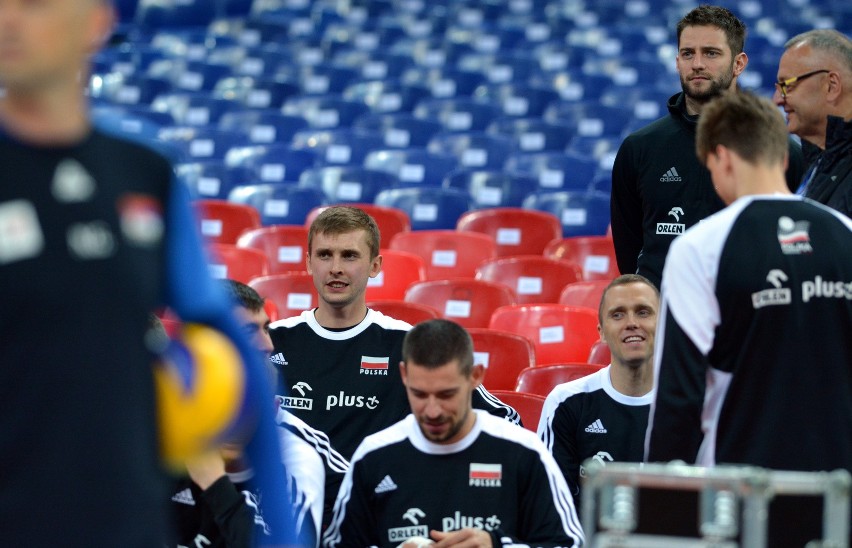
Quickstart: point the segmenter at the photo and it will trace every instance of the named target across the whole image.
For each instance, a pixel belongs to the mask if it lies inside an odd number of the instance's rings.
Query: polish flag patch
[[[367,375],[387,375],[389,364],[389,357],[381,357],[363,356],[362,354],[361,362],[360,373]]]
[[[494,464],[470,463],[469,479],[474,480],[502,480],[502,464]]]

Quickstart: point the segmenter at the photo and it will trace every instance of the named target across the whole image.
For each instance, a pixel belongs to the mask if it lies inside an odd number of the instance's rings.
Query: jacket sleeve
[[[708,278],[701,260],[703,255],[696,245],[679,238],[672,245],[664,272],[661,312],[658,324],[654,358],[656,397],[651,409],[646,440],[646,461],[682,460],[688,463],[695,463],[704,437],[702,425],[709,362],[707,357],[712,347],[719,320],[719,307],[715,295],[715,283]]]
[[[220,533],[228,548],[248,548],[252,546],[252,539],[256,533],[263,534],[263,529],[259,527],[255,532],[255,512],[247,505],[244,497],[236,488],[227,476],[223,476],[211,485],[203,493],[204,501],[210,509]]]
[[[356,452],[350,467],[343,479],[335,504],[331,523],[323,535],[322,544],[326,548],[379,546],[380,542],[376,536],[377,526],[374,512],[370,509],[369,492],[362,478],[363,461],[357,460],[359,456]]]
[[[541,445],[537,453],[530,453],[530,459],[521,469],[527,476],[526,487],[520,494],[518,505],[520,514],[519,521],[521,527],[516,538],[503,534],[499,529],[492,533],[492,539],[497,538],[499,542],[496,546],[562,547],[581,547],[584,543],[584,536],[577,512],[565,481],[552,457]]]
[[[809,166],[806,163],[801,145],[793,139],[789,137],[788,144],[788,164],[786,172],[786,179],[787,185],[791,192],[795,193],[802,181]]]
[[[480,385],[473,393],[472,400],[473,407],[476,409],[482,409],[490,414],[504,419],[517,425],[522,426],[520,414],[512,407],[503,402]]]
[[[272,404],[274,400],[267,373],[259,353],[253,349],[232,314],[232,305],[224,291],[215,285],[208,272],[200,237],[197,233],[186,187],[173,180],[166,212],[167,237],[165,249],[166,270],[164,304],[172,308],[183,321],[205,324],[221,332],[230,339],[238,350],[244,364],[246,394],[240,416],[234,423],[250,430],[245,452],[256,473],[255,480],[265,493],[264,508],[272,534],[263,540],[275,544],[295,542],[295,531],[289,518],[289,507],[285,490],[279,487],[284,484],[285,474]]]
[[[565,479],[576,504],[580,503],[579,469],[580,465],[576,440],[577,420],[571,409],[551,393],[545,403],[539,425],[538,434],[555,461]]]
[[[620,274],[636,273],[638,258],[643,248],[643,210],[638,188],[638,174],[636,170],[632,152],[633,145],[629,136],[621,145],[615,159],[612,172],[612,184],[610,210],[612,234],[616,257]]]

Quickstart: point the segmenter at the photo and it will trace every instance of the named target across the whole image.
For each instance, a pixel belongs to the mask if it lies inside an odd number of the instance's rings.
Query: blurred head
[[[260,351],[266,359],[272,351],[273,347],[269,334],[269,328],[270,320],[264,308],[264,299],[252,288],[240,282],[233,280],[222,280],[221,283],[229,295],[236,304],[235,314],[243,329],[245,334],[259,352]]]
[[[743,51],[746,32],[745,24],[727,9],[716,6],[702,5],[687,13],[677,24],[678,48],[676,63],[683,90],[688,99],[698,105],[702,105],[723,92],[736,88],[736,79],[742,72],[747,64],[747,57]]]
[[[852,40],[841,33],[831,29],[820,29],[799,34],[788,41],[779,63],[776,86],[773,98],[775,104],[783,107],[787,117],[788,131],[824,149],[828,115],[852,118]]]
[[[111,32],[114,18],[111,2],[104,0],[42,0],[34,1],[12,0],[0,0],[0,82],[11,92],[40,92],[59,86],[77,85],[81,87],[85,84],[85,72],[90,56],[100,48]]]
[[[419,323],[407,333],[403,343],[403,361],[399,366],[412,411],[424,436],[432,442],[446,444],[457,442],[470,432],[475,421],[475,416],[472,410],[472,393],[481,383],[484,376],[484,366],[473,364],[473,343],[467,331],[456,323],[441,318]]]
[[[339,309],[361,307],[365,308],[365,292],[369,278],[377,276],[381,269],[382,258],[379,254],[379,232],[374,219],[361,210],[351,207],[330,207],[318,215],[309,230],[306,270],[312,275],[320,300],[320,308],[327,306]]]
[[[599,322],[598,329],[602,341],[606,343],[610,349],[613,366],[624,366],[635,368],[652,364],[655,335],[659,306],[659,291],[648,279],[636,274],[626,274],[616,278],[604,289],[599,308]]]
[[[728,93],[708,104],[704,109],[698,124],[696,138],[696,151],[699,159],[710,170],[714,185],[722,200],[730,204],[735,198],[735,181],[719,162],[721,154],[735,153],[740,159],[752,165],[770,168],[785,167],[788,153],[788,136],[783,117],[778,110],[769,100],[758,97],[750,92],[741,91]]]

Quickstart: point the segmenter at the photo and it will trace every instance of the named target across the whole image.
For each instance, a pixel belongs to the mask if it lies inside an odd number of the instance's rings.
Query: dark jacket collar
[[[675,119],[681,120],[694,131],[697,125],[698,115],[688,115],[686,108],[685,95],[682,91],[670,97],[667,103],[667,106],[670,113]]]

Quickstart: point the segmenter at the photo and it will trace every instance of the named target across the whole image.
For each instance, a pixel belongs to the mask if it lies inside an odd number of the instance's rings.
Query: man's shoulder
[[[602,375],[609,375],[609,365],[600,370],[580,378],[557,385],[550,393],[547,397],[547,400],[551,400],[555,403],[561,403],[573,397],[603,389]]]
[[[411,414],[401,420],[373,434],[366,436],[355,451],[351,460],[353,464],[369,455],[403,441],[408,438],[413,428],[417,427]]]

